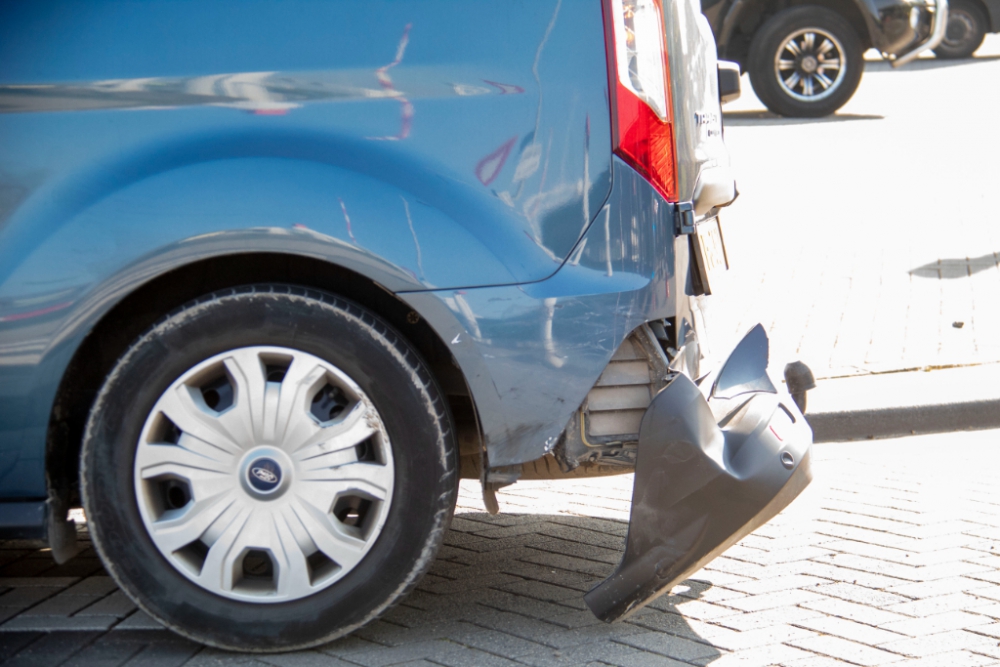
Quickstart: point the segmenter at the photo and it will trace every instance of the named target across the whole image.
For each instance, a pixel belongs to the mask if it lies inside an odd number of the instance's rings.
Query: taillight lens
[[[614,151],[648,180],[669,201],[676,201],[676,173],[667,56],[661,0],[609,0],[613,44],[608,53],[614,75],[612,83],[614,126]]]

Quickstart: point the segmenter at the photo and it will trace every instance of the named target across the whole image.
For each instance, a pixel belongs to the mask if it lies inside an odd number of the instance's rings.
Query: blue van
[[[234,650],[273,651],[316,645],[353,631],[405,596],[432,562],[452,516],[459,477],[480,479],[488,508],[497,511],[496,490],[520,479],[635,472],[635,494],[626,551],[617,571],[585,596],[592,611],[608,622],[624,618],[777,513],[808,484],[811,432],[795,402],[768,377],[768,338],[758,326],[718,366],[706,368],[699,316],[726,259],[718,212],[737,197],[722,132],[720,100],[738,94],[738,72],[716,61],[712,33],[695,0],[264,1],[40,1],[0,5],[0,537],[45,540],[61,562],[77,548],[68,509],[83,506],[93,541],[109,573],[144,611],[188,638]]]

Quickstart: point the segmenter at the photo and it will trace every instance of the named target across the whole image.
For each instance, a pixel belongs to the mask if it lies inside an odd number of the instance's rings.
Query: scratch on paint
[[[424,269],[422,265],[422,257],[421,248],[414,228],[409,205],[405,197],[400,196],[404,206],[407,222],[415,245],[416,259],[421,281],[427,283]]]
[[[352,230],[352,225],[351,220],[347,211],[346,206],[342,198],[338,197],[338,200],[340,204],[344,217],[348,234],[352,242],[356,245],[358,245],[357,239],[355,237]]]
[[[400,131],[395,135],[390,136],[366,137],[369,139],[394,141],[406,139],[411,131],[414,114],[414,106],[401,92],[396,90],[394,83],[389,73],[390,69],[400,64],[405,54],[409,39],[409,34],[412,24],[407,24],[398,44],[395,59],[388,64],[375,70],[375,75],[383,89],[392,93],[397,93],[394,96],[401,106],[400,115]]]

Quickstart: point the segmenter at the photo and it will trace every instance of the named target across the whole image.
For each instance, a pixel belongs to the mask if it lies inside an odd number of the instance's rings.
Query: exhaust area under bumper
[[[711,385],[707,400],[699,387],[686,376],[678,375],[656,395],[643,417],[640,432],[630,522],[624,557],[615,572],[585,595],[585,601],[598,618],[610,622],[621,620],[668,590],[784,509],[811,481],[809,450],[813,433],[790,397],[777,391],[767,374],[768,338],[759,324],[738,344],[717,374],[702,381]]]

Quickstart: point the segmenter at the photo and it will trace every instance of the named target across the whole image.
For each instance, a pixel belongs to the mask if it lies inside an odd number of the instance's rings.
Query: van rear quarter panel
[[[73,352],[100,317],[138,285],[188,262],[226,253],[264,251],[316,257],[350,268],[397,292],[464,288],[540,281],[556,272],[610,194],[612,165],[603,24],[599,0],[436,2],[40,2],[0,5],[0,498],[44,497],[44,439],[55,392]]]
[[[617,157],[614,161],[614,185],[609,199],[563,267],[551,278],[530,284],[410,293],[402,295],[414,308],[427,315],[464,369],[480,410],[480,423],[491,468],[535,460],[555,448],[566,426],[625,338],[638,326],[655,319],[675,317],[680,341],[691,327],[688,237],[674,235],[674,205],[666,203],[643,177]]]

